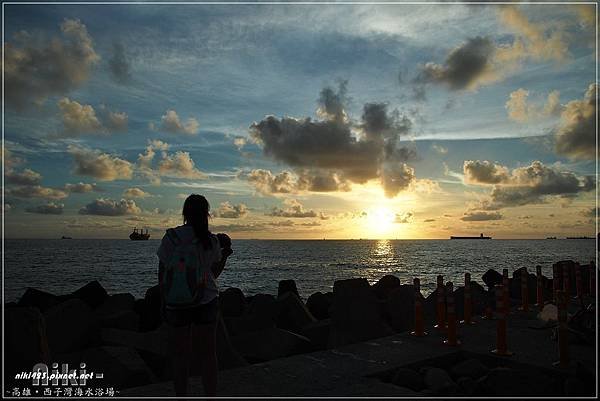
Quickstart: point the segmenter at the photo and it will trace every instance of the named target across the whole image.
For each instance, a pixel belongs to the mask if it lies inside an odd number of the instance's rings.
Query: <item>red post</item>
[[[446,311],[444,290],[443,277],[442,275],[437,275],[437,291],[436,289],[437,296],[436,311],[437,323],[434,327],[440,330],[446,330]]]
[[[414,278],[413,283],[415,294],[415,329],[410,334],[417,337],[422,337],[428,334],[424,330],[423,305],[423,297],[420,290],[420,282],[419,278]]]
[[[496,302],[497,326],[497,335],[496,348],[490,352],[500,356],[509,356],[513,355],[513,352],[508,351],[507,344],[507,315],[506,308],[503,303],[504,301],[504,290],[503,285],[498,284],[495,286]]]
[[[591,297],[596,297],[596,266],[594,261],[590,261],[590,273],[589,275],[590,279],[589,288],[589,292]]]
[[[464,315],[464,319],[460,322],[467,325],[473,324],[472,317],[472,308],[473,306],[471,290],[471,278],[470,273],[465,273],[464,276],[465,281],[464,286],[464,309],[463,307]]]
[[[510,312],[510,289],[508,273],[508,269],[503,269],[503,279],[502,283],[503,287],[503,305],[506,310],[506,311],[507,316]]]
[[[540,310],[543,309],[544,305],[543,286],[542,271],[542,267],[538,265],[536,267],[536,305]]]
[[[521,276],[521,298],[522,302],[520,307],[519,310],[526,312],[529,310],[528,293],[528,275],[527,268],[523,266]]]
[[[455,346],[460,345],[460,341],[457,340],[457,326],[455,306],[454,300],[453,289],[453,283],[449,281],[446,285],[447,303],[447,338],[443,343],[449,346]]]
[[[560,289],[560,279],[561,275],[560,266],[557,264],[553,264],[553,300],[555,305],[557,305],[557,293]]]
[[[568,331],[567,322],[567,294],[563,291],[557,291],[558,307],[558,321],[559,327],[558,334],[559,356],[559,361],[555,362],[554,365],[563,368],[569,367]]]

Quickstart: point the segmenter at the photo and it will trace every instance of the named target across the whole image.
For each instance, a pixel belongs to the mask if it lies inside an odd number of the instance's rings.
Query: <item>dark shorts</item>
[[[175,327],[187,326],[193,324],[214,324],[217,320],[219,308],[218,297],[211,302],[187,309],[171,310],[163,308],[162,311],[163,320],[168,324]]]

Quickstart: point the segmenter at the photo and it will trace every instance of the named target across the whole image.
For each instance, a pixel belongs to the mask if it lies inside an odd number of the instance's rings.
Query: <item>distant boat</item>
[[[553,240],[557,239],[557,237],[553,236],[551,237],[546,237],[546,239]]]
[[[581,237],[566,237],[566,239],[593,239],[593,237],[583,236],[579,236]]]
[[[138,233],[137,227],[133,229],[135,230],[130,234],[129,238],[132,240],[148,240],[150,236],[147,229],[146,230],[145,234],[143,229],[140,229]]]
[[[450,239],[490,239],[493,237],[488,236],[484,236],[482,232],[480,235],[481,236],[451,236]]]
[[[62,236],[61,239],[65,240],[66,239],[72,239],[72,237],[66,236]]]

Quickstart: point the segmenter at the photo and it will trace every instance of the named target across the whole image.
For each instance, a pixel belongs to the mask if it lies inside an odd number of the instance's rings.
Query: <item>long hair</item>
[[[187,197],[184,203],[182,212],[184,224],[190,224],[194,231],[195,236],[202,244],[205,249],[211,249],[212,245],[210,237],[210,232],[208,228],[208,223],[210,206],[207,200],[204,196],[196,194],[192,194]]]

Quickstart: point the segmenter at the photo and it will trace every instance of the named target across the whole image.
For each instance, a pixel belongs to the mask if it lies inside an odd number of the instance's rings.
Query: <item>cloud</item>
[[[93,66],[99,59],[85,25],[75,19],[65,19],[60,26],[62,37],[50,40],[46,38],[37,38],[23,30],[16,39],[16,44],[6,43],[4,47],[4,68],[5,86],[4,91],[6,104],[17,109],[23,109],[32,105],[41,103],[48,97],[54,95],[60,95],[77,88],[87,80]]]
[[[25,169],[21,172],[16,172],[11,169],[5,173],[5,182],[8,184],[12,184],[29,186],[38,185],[41,183],[42,176],[38,173],[30,169]]]
[[[169,144],[159,140],[149,140],[145,152],[138,155],[138,172],[144,177],[148,179],[154,184],[158,185],[160,182],[160,176],[164,176],[191,179],[203,179],[207,176],[196,168],[193,160],[188,152],[178,151],[171,155],[167,152],[169,148]],[[152,165],[157,151],[161,151],[161,158],[154,169]]]
[[[426,219],[422,221],[427,223],[431,222],[435,222],[437,220],[435,219]]]
[[[87,215],[116,216],[133,215],[141,213],[141,209],[136,204],[134,200],[128,199],[122,199],[118,201],[110,199],[99,198],[81,208],[78,214]]]
[[[106,135],[112,132],[122,132],[127,130],[128,120],[127,114],[123,112],[106,111],[102,117],[97,116],[94,108],[90,105],[83,105],[77,102],[64,97],[57,102],[61,113],[62,122],[64,127],[64,134],[68,136],[77,136],[83,134],[95,134]]]
[[[422,66],[419,73],[413,82],[415,90],[422,92],[426,83],[446,84],[451,90],[474,90],[481,86],[496,82],[503,79],[511,73],[519,70],[523,62],[527,60],[564,62],[570,56],[563,32],[559,24],[552,22],[545,22],[533,23],[514,5],[498,7],[498,15],[500,22],[512,30],[514,34],[513,41],[509,43],[495,43],[489,38],[480,36],[469,38],[463,43],[451,50],[442,65],[430,61]]]
[[[547,117],[559,115],[562,109],[559,98],[560,95],[559,91],[551,91],[548,95],[545,105],[541,106],[536,104],[533,104],[528,101],[529,92],[521,87],[517,90],[512,92],[509,96],[509,100],[506,102],[505,107],[508,113],[508,117],[513,120],[521,123],[525,123],[529,121]]]
[[[63,213],[64,204],[59,204],[51,202],[50,203],[33,207],[29,207],[25,209],[27,213],[47,214],[58,215]]]
[[[494,44],[489,38],[480,37],[470,38],[464,43],[450,51],[444,63],[438,64],[431,62],[427,63],[422,67],[416,82],[423,83],[435,82],[447,84],[450,89],[456,90],[467,89],[474,89],[483,83],[495,80],[495,75],[491,61],[494,54]]]
[[[132,178],[133,172],[133,164],[127,161],[106,153],[76,145],[69,145],[67,151],[73,156],[75,167],[73,173],[79,175],[89,176],[103,181],[128,180]]]
[[[236,136],[233,141],[234,145],[236,146],[239,151],[241,151],[244,146],[245,146],[247,142],[247,138],[240,136]]]
[[[596,182],[592,176],[581,176],[571,172],[561,170],[557,167],[547,166],[539,161],[532,162],[529,166],[519,167],[510,171],[505,167],[488,162],[468,161],[465,164],[465,177],[467,177],[466,166],[484,166],[479,173],[480,175],[471,176],[466,182],[477,185],[485,185],[494,184],[488,199],[481,201],[480,208],[487,210],[496,210],[507,207],[523,206],[529,204],[544,203],[548,197],[558,197],[562,199],[569,199],[579,194],[593,190]],[[469,169],[469,175],[478,169]]]
[[[310,218],[318,216],[316,212],[312,210],[305,210],[302,204],[298,200],[294,199],[286,199],[283,203],[287,206],[284,210],[275,206],[272,210],[268,215],[277,217],[298,218]]]
[[[359,122],[353,122],[342,110],[342,103],[345,96],[345,83],[336,92],[331,89],[322,90],[318,113],[322,119],[283,117],[268,116],[250,126],[250,136],[257,143],[262,146],[264,154],[293,168],[299,176],[328,178],[328,186],[317,185],[318,180],[312,180],[312,186],[316,189],[320,187],[324,190],[349,190],[349,183],[363,184],[372,179],[379,179],[384,186],[386,195],[390,197],[395,196],[399,191],[407,189],[414,178],[414,171],[404,163],[416,157],[414,150],[399,146],[400,136],[409,134],[412,124],[406,116],[402,117],[396,112],[389,112],[385,103],[368,103],[363,106],[363,112]],[[292,192],[293,185],[287,186],[280,185],[280,188]],[[279,178],[287,178],[291,177],[287,174]]]
[[[267,223],[271,226],[278,227],[287,227],[294,226],[295,224],[293,221],[288,219],[288,220],[278,221]]]
[[[102,192],[102,189],[98,187],[96,183],[92,183],[92,184],[80,182],[75,184],[66,183],[64,187],[64,190],[70,193],[88,193],[93,191],[98,192]]]
[[[593,83],[588,87],[582,100],[573,100],[566,104],[561,115],[561,120],[555,134],[555,149],[558,154],[564,155],[574,159],[583,160],[595,160],[596,156],[596,105],[598,94],[598,89],[597,84]]]
[[[178,151],[173,155],[163,154],[163,158],[158,165],[158,170],[160,175],[167,176],[191,179],[203,179],[207,176],[197,169],[194,162],[191,158],[189,152]]]
[[[121,195],[125,198],[143,198],[152,196],[152,195],[137,187],[132,187],[134,188],[128,188],[123,191],[123,195]]]
[[[506,26],[514,31],[517,37],[511,47],[507,49],[503,49],[506,53],[503,58],[500,54],[500,59],[523,58],[527,57],[540,60],[548,60],[563,61],[567,59],[569,55],[568,47],[565,41],[564,33],[552,23],[533,23],[521,12],[517,6],[510,5],[499,8],[499,15],[500,19]]]
[[[109,70],[113,79],[117,82],[122,84],[126,84],[131,82],[131,75],[129,61],[125,52],[124,46],[119,42],[114,42],[112,47],[112,51],[111,56],[108,61]]]
[[[444,155],[448,153],[448,149],[442,146],[437,144],[434,144],[431,146],[434,151],[442,155]]]
[[[395,214],[394,223],[401,224],[407,224],[412,222],[413,217],[413,213],[411,212],[408,212],[404,213],[397,213]]]
[[[346,191],[350,191],[350,185],[348,181],[344,181],[338,174],[321,170],[309,170],[299,169],[298,174],[285,170],[277,174],[273,174],[270,170],[259,169],[255,169],[248,172],[244,171],[237,175],[240,177],[247,180],[258,192],[266,195],[288,193],[296,193],[304,191],[321,192]]]
[[[63,199],[68,197],[68,193],[61,189],[44,187],[39,185],[35,185],[31,186],[24,186],[5,189],[5,193],[8,195],[21,198],[35,198],[58,199]]]
[[[248,213],[248,209],[246,205],[242,203],[236,205],[232,205],[227,201],[220,204],[219,208],[215,212],[215,217],[236,219],[245,217]]]
[[[478,161],[468,160],[463,162],[463,170],[465,183],[472,184],[496,184],[504,182],[509,178],[509,169],[503,166],[489,161]]]
[[[161,118],[161,125],[160,127],[163,131],[176,134],[195,135],[198,133],[199,126],[199,122],[194,118],[189,118],[183,123],[178,115],[175,110],[167,110],[165,114]]]
[[[480,211],[476,212],[466,212],[462,218],[461,216],[461,220],[466,221],[482,221],[499,220],[503,219],[503,215],[498,212],[491,212]]]

